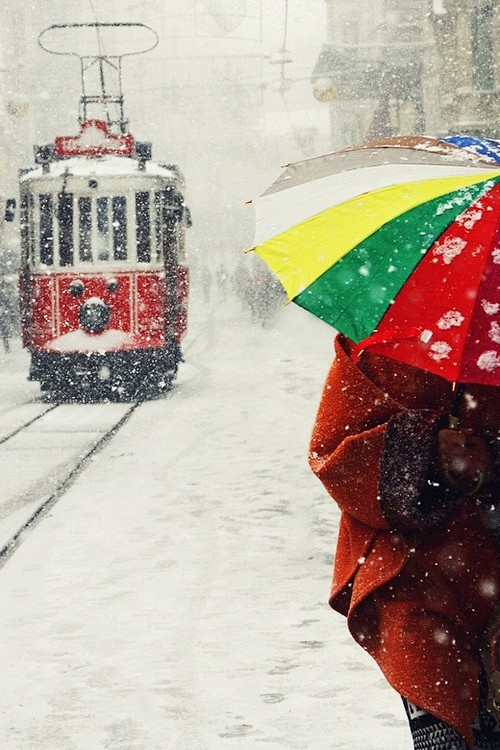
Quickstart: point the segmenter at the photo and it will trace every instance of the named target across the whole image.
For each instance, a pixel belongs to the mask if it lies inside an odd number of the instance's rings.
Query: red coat
[[[346,616],[352,636],[374,657],[391,685],[407,699],[454,727],[473,748],[471,724],[478,711],[478,643],[500,591],[500,575],[493,537],[486,527],[480,502],[472,497],[463,499],[445,519],[428,528],[404,530],[388,523],[380,502],[379,470],[384,454],[385,439],[390,419],[407,411],[431,408],[437,417],[448,410],[451,397],[451,385],[437,377],[394,362],[386,370],[383,390],[366,376],[378,363],[375,358],[365,360],[363,371],[349,357],[350,342],[339,336],[335,342],[336,356],[326,382],[311,440],[310,466],[342,510],[330,602],[333,608]],[[479,412],[476,408],[472,417],[477,421]]]

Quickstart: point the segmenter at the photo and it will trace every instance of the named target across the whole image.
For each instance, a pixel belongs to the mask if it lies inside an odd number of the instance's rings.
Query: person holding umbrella
[[[494,535],[500,525],[498,514],[500,453],[500,402],[496,388],[478,387],[465,391],[460,413],[461,427],[448,429],[447,407],[451,401],[451,386],[438,376],[366,351],[354,362],[352,342],[340,336],[336,341],[336,357],[325,386],[311,440],[310,465],[342,510],[330,605],[345,616],[354,639],[374,657],[391,684],[404,697],[416,750],[455,750],[500,748],[500,727],[495,723],[500,714],[485,711],[486,687],[479,652],[498,599],[500,580]],[[489,644],[484,644],[486,667],[490,666]],[[489,696],[489,705],[500,698],[500,692]]]
[[[374,657],[387,679],[403,698],[416,750],[500,750],[500,632],[499,628],[500,432],[500,170],[494,159],[436,139],[413,137],[368,144],[290,166],[257,202],[257,251],[277,273],[290,298],[340,331],[335,340],[335,359],[327,377],[311,439],[309,464],[341,510],[330,605],[345,616],[353,638]]]

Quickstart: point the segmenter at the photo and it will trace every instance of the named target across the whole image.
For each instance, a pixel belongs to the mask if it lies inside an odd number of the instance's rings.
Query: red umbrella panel
[[[394,299],[377,327],[377,332],[360,343],[359,349],[370,346],[370,350],[433,372],[451,381],[472,382],[494,385],[498,384],[500,365],[500,240],[500,186],[497,186],[460,216],[432,245]]]

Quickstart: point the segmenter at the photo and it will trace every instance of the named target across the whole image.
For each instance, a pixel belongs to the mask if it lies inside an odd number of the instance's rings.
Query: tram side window
[[[164,215],[165,196],[164,192],[155,192],[154,200],[155,206],[155,222],[156,244],[156,260],[158,261],[162,260],[163,252]]]
[[[30,257],[29,246],[29,228],[28,224],[29,220],[28,199],[28,195],[24,193],[21,197],[20,206],[20,228],[21,244],[23,255],[23,262],[28,262]]]
[[[127,260],[127,236],[126,213],[126,198],[123,196],[116,196],[112,198],[112,215],[113,237],[113,256],[115,260]]]
[[[60,193],[58,202],[59,236],[59,243],[60,265],[65,266],[72,265],[74,260],[73,239],[73,194],[69,193]]]
[[[97,206],[97,256],[99,261],[108,261],[110,253],[109,210],[109,199],[106,197],[98,197],[96,202]]]
[[[150,263],[151,259],[151,243],[150,220],[150,196],[149,192],[138,192],[136,195],[136,227],[137,249],[137,258],[138,262]]]
[[[53,211],[53,199],[51,194],[39,194],[40,216],[40,264],[48,266],[52,266],[54,262]]]
[[[31,263],[34,264],[35,246],[35,203],[35,199],[34,195],[30,192],[29,197],[28,227],[29,233],[29,252]]]
[[[91,197],[78,197],[79,221],[79,260],[85,262],[92,262],[92,251],[91,244],[92,232],[91,209]]]

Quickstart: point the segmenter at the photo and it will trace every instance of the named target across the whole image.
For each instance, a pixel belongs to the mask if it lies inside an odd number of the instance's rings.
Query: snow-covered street
[[[265,747],[274,750],[403,750],[412,746],[399,697],[389,689],[375,664],[350,639],[343,620],[327,606],[338,513],[307,465],[307,444],[324,377],[331,358],[333,330],[292,305],[282,310],[267,328],[252,323],[232,298],[222,307],[212,299],[209,315],[194,291],[184,365],[173,391],[165,398],[144,404],[85,470],[0,571],[0,675],[0,747],[4,750],[235,750]],[[1,405],[37,395],[34,384],[23,385],[28,360],[16,345],[12,355],[0,355],[2,367],[8,374]]]

